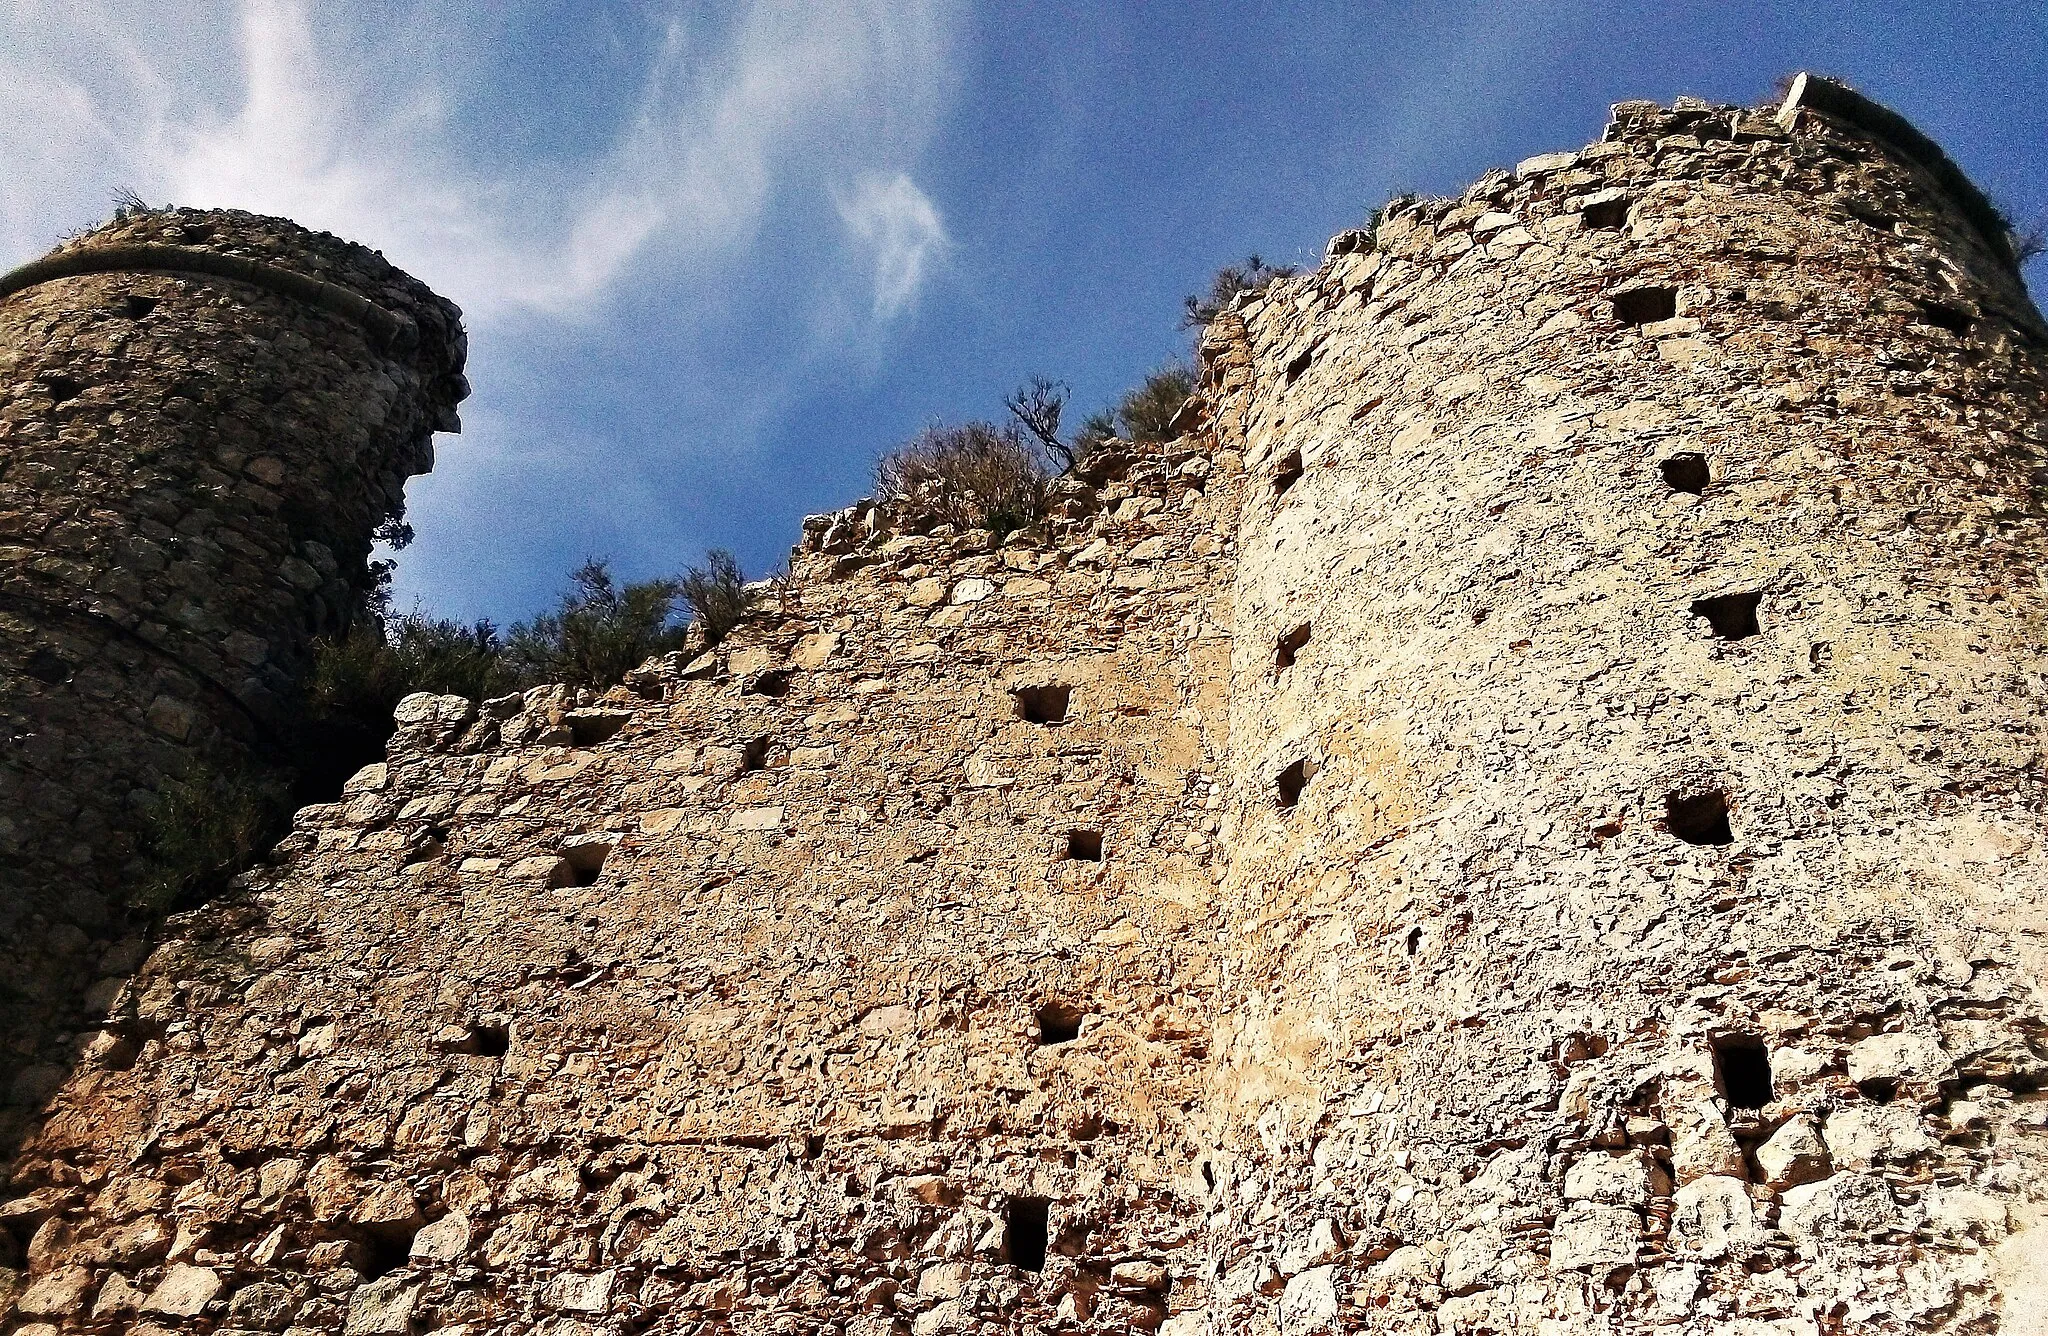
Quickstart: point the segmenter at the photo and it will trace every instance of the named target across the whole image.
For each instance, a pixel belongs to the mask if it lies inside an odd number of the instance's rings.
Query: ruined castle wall
[[[410,698],[388,760],[315,809],[234,896],[180,919],[136,974],[110,966],[92,991],[106,1018],[0,1186],[0,1306],[11,1336],[83,1332],[613,1333],[1320,1332],[2026,1332],[2040,1321],[2048,1040],[2041,791],[2041,480],[2048,479],[2048,337],[1977,197],[1931,146],[1841,88],[1804,82],[1784,114],[1623,103],[1602,143],[1491,175],[1458,200],[1411,201],[1211,328],[1195,437],[1059,484],[1050,530],[996,541],[870,504],[808,522],[788,581],[715,653],[651,664],[602,699],[550,688],[495,702]]]
[[[312,634],[338,629],[363,592],[372,530],[401,504],[403,479],[430,466],[432,430],[453,427],[464,347],[456,310],[364,248],[245,213],[141,211],[72,241],[13,281],[0,306],[0,850],[9,864],[0,904],[0,1145],[20,1112],[45,1098],[67,1055],[46,1051],[121,923],[123,895],[144,878],[137,833],[156,788],[200,762],[251,779],[279,761]]]
[[[69,1331],[222,1326],[325,1331],[1129,1331],[1202,1307],[1202,1076],[1217,989],[1206,917],[1217,877],[1235,461],[1186,450],[1137,459],[1124,477],[1062,483],[1051,537],[906,532],[871,507],[812,523],[787,586],[713,654],[644,671],[600,701],[543,689],[484,707],[413,697],[388,762],[359,774],[339,804],[304,810],[275,867],[252,875],[248,892],[188,920],[116,999],[97,1061],[67,1086],[13,1181],[23,1320]]]
[[[1246,452],[1222,929],[1232,947],[1213,1078],[1224,1174],[1216,1206],[1216,1330],[1857,1332],[1979,1330],[2048,1296],[2039,1219],[2048,1182],[2044,952],[2042,466],[2048,459],[2048,336],[2002,248],[1928,166],[1849,119],[1623,103],[1602,143],[1490,175],[1459,198],[1395,208],[1372,248],[1341,237],[1326,265],[1244,306],[1211,333],[1226,439]]]

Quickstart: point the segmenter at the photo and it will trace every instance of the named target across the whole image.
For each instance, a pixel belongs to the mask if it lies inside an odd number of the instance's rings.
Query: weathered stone
[[[1610,1269],[1634,1264],[1643,1226],[1642,1217],[1632,1208],[1583,1200],[1571,1206],[1558,1218],[1552,1233],[1550,1262],[1553,1269]]]
[[[1756,1160],[1766,1186],[1779,1190],[1825,1177],[1833,1170],[1828,1148],[1815,1121],[1809,1116],[1801,1114],[1787,1120],[1756,1150]]]
[[[80,1310],[91,1287],[92,1275],[86,1268],[67,1265],[31,1281],[15,1302],[18,1313],[32,1317],[69,1317]]]
[[[222,1277],[213,1269],[180,1263],[171,1267],[142,1304],[143,1311],[174,1317],[187,1318],[199,1316],[218,1295],[223,1285]]]
[[[410,1336],[419,1290],[418,1282],[404,1275],[394,1275],[356,1288],[349,1297],[344,1336]]]
[[[1307,1336],[1339,1329],[1340,1309],[1337,1291],[1337,1267],[1323,1266],[1303,1272],[1287,1282],[1279,1303],[1281,1336]]]
[[[1756,1219],[1754,1206],[1745,1182],[1725,1175],[1707,1175],[1679,1187],[1674,1195],[1670,1234],[1673,1248],[1708,1262],[1731,1256],[1741,1258],[1762,1245],[1767,1233]]]
[[[462,1259],[468,1250],[472,1236],[472,1227],[468,1215],[462,1211],[453,1211],[420,1229],[413,1237],[409,1253],[416,1260],[431,1262],[454,1262]]]
[[[899,497],[807,521],[788,573],[718,645],[649,659],[618,688],[542,686],[488,703],[411,699],[384,761],[299,817],[276,853],[120,964],[77,921],[41,940],[107,1010],[44,1053],[0,1208],[4,1296],[76,1267],[98,1284],[199,1267],[237,1286],[227,1319],[337,1330],[998,1332],[1437,1330],[1697,1336],[1831,1324],[1949,1335],[2011,1325],[2036,1227],[2022,1199],[2043,1168],[2032,1047],[2048,845],[2032,794],[2041,751],[2043,330],[1996,228],[1935,152],[1844,91],[1778,129],[1735,107],[1623,105],[1600,144],[1443,200],[1416,199],[1210,322],[1181,439],[1091,451],[1040,522],[999,540]],[[56,403],[42,376],[118,321],[153,415],[196,414],[210,441],[188,476],[114,470],[108,513],[160,512],[124,557],[39,529],[0,534],[19,562],[145,588],[134,609],[173,608],[234,681],[289,685],[308,609],[348,607],[355,572],[344,535],[236,549],[278,613],[242,617],[228,487],[288,491],[294,525],[358,483],[315,478],[263,398],[241,415],[172,393],[121,288],[39,285],[0,303],[0,334],[70,320],[0,381],[0,518],[62,508],[23,490],[61,442],[109,435],[110,380]],[[282,403],[362,394],[356,333],[296,323]],[[183,754],[146,716],[160,695],[216,728],[223,704],[170,680],[108,697],[138,744]],[[118,646],[52,632],[19,664],[33,682],[85,680]],[[370,392],[401,418],[438,393],[401,357]],[[36,801],[90,814],[62,755],[39,755]],[[47,831],[0,782],[0,851]],[[98,834],[68,829],[41,867],[96,868]],[[150,593],[156,563],[191,566],[180,604]],[[383,430],[352,400],[340,409],[374,461]],[[289,1319],[249,1299],[265,1285],[297,1298]],[[221,1300],[157,1329],[218,1327]]]

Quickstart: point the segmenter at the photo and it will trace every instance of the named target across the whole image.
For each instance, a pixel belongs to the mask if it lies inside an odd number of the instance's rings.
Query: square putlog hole
[[[1276,463],[1272,477],[1272,487],[1276,499],[1283,496],[1303,477],[1305,469],[1300,450],[1292,450],[1283,455]]]
[[[1718,789],[1689,795],[1671,794],[1666,797],[1665,827],[1672,834],[1690,844],[1708,846],[1732,845],[1734,839],[1729,819],[1730,805],[1726,794]]]
[[[612,848],[610,841],[603,839],[584,839],[574,842],[564,849],[562,857],[549,879],[549,889],[562,889],[586,887],[596,884]]]
[[[1711,1040],[1716,1087],[1733,1108],[1763,1109],[1773,1098],[1773,1076],[1767,1047],[1760,1037],[1747,1034],[1725,1034]]]
[[[1070,685],[1049,684],[1045,685],[1012,688],[1011,692],[1017,716],[1029,722],[1042,725],[1055,725],[1065,722],[1068,717],[1073,689]]]
[[[1048,1199],[1035,1197],[1012,1198],[1007,1207],[1003,1240],[1004,1257],[1012,1265],[1029,1272],[1043,1272],[1046,1260],[1050,1203]]]
[[[1677,313],[1677,289],[1665,286],[1640,286],[1613,293],[1609,297],[1615,316],[1625,324],[1638,325],[1653,323],[1674,318]]]
[[[1101,862],[1103,858],[1104,843],[1102,831],[1076,829],[1069,833],[1067,844],[1067,859],[1075,861]]]
[[[1071,1042],[1078,1037],[1085,1013],[1077,1007],[1060,1001],[1050,1001],[1041,1006],[1034,1016],[1039,1030],[1039,1046],[1052,1046]]]
[[[1658,465],[1663,478],[1671,490],[1701,496],[1711,480],[1709,462],[1704,454],[1697,452],[1681,452],[1662,460]]]

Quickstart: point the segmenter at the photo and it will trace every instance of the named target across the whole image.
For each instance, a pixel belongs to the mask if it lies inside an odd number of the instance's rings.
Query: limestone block
[[[1741,1257],[1763,1244],[1767,1232],[1757,1220],[1746,1183],[1728,1175],[1707,1175],[1681,1186],[1674,1195],[1670,1235],[1673,1250],[1709,1261],[1731,1256]]]
[[[1720,1175],[1744,1178],[1747,1172],[1742,1150],[1712,1101],[1700,1100],[1687,1107],[1673,1119],[1672,1175],[1681,1186],[1702,1177]]]
[[[64,1266],[31,1281],[16,1301],[16,1308],[21,1314],[32,1317],[68,1317],[82,1309],[84,1299],[91,1286],[91,1272],[81,1266]]]
[[[1593,1152],[1580,1157],[1567,1172],[1564,1183],[1564,1194],[1568,1201],[1588,1201],[1628,1207],[1638,1211],[1646,1209],[1652,1196],[1668,1195],[1670,1188],[1669,1178],[1644,1150],[1635,1149],[1621,1152]]]
[[[343,1336],[410,1336],[420,1288],[417,1282],[405,1275],[399,1274],[359,1286],[350,1294]]]
[[[1304,1336],[1337,1330],[1340,1316],[1340,1303],[1337,1289],[1338,1267],[1324,1266],[1306,1271],[1289,1280],[1282,1292],[1279,1308],[1281,1336]]]
[[[1815,1120],[1809,1115],[1801,1114],[1787,1120],[1756,1150],[1756,1159],[1767,1185],[1778,1190],[1826,1177],[1833,1170],[1828,1147]]]
[[[1902,1227],[1902,1216],[1882,1179],[1865,1173],[1841,1172],[1824,1181],[1794,1187],[1784,1192],[1779,1227],[1805,1250],[1815,1244],[1846,1237],[1860,1239]]]
[[[1839,1110],[1829,1116],[1823,1128],[1828,1152],[1835,1166],[1852,1169],[1866,1169],[1878,1164],[1907,1162],[1934,1150],[1935,1143],[1925,1130],[1917,1108],[1901,1101],[1883,1105],[1856,1105]]]
[[[1875,1080],[1897,1081],[1919,1092],[1931,1092],[1934,1087],[1954,1077],[1954,1064],[1934,1036],[1916,1033],[1874,1035],[1851,1047],[1848,1057],[1848,1072],[1850,1080],[1859,1084]]]
[[[428,1262],[457,1262],[465,1256],[470,1245],[473,1231],[469,1215],[457,1209],[424,1226],[416,1233],[410,1246],[410,1255],[416,1260]]]
[[[1634,1264],[1643,1225],[1641,1214],[1627,1207],[1591,1201],[1576,1202],[1560,1215],[1552,1231],[1550,1263],[1553,1270],[1614,1268]]]
[[[171,1267],[142,1305],[143,1311],[172,1317],[187,1318],[199,1316],[219,1293],[223,1285],[222,1277],[213,1269],[180,1263]]]

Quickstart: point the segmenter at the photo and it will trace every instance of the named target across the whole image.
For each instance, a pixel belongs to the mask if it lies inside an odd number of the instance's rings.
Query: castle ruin
[[[1490,174],[1456,199],[1412,200],[1211,324],[1180,441],[1108,450],[1056,485],[1049,520],[1003,539],[874,502],[806,521],[788,584],[713,652],[651,661],[614,691],[407,699],[391,746],[222,898],[173,920],[147,951],[42,927],[39,950],[90,971],[91,1018],[52,1036],[0,1194],[0,1304],[9,1334],[255,1332],[575,1336],[634,1333],[1644,1333],[1764,1335],[2048,1332],[2048,848],[2042,787],[2048,340],[1997,216],[1934,144],[1843,85],[1801,76],[1780,108],[1620,103],[1599,143]],[[55,276],[0,303],[8,405],[9,558],[6,690],[46,704],[45,748],[108,757],[78,805],[117,832],[119,787],[164,772],[157,698],[224,733],[268,698],[209,652],[238,630],[301,657],[325,587],[276,576],[322,543],[344,596],[375,520],[460,394],[453,313],[404,279],[323,269],[341,250],[264,220],[250,253],[413,320],[408,354],[305,295],[165,274],[145,294],[280,357],[246,395],[224,353],[111,325],[136,276]],[[216,602],[127,555],[151,510],[233,495],[268,544]],[[339,496],[322,537],[269,521],[291,487]],[[126,457],[161,435],[179,470],[136,489]],[[33,852],[116,884],[129,851]],[[8,755],[7,784],[52,785],[64,767]],[[219,359],[213,396],[166,396],[205,356]],[[55,830],[49,802],[9,811],[18,839]]]

